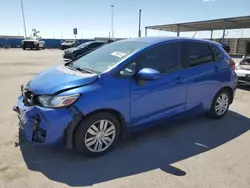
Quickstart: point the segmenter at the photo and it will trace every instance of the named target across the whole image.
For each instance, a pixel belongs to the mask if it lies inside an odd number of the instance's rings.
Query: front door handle
[[[177,83],[182,83],[186,81],[186,79],[182,77],[177,77],[174,81]]]

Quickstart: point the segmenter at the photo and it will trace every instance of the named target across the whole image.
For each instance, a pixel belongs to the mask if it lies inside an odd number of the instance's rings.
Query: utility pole
[[[139,24],[138,33],[138,37],[141,37],[141,8],[139,11]]]
[[[21,0],[21,7],[22,11],[23,23],[25,35],[25,39],[27,37],[26,28],[25,17],[23,5],[23,1]]]
[[[114,38],[114,11],[113,8],[114,10],[114,5],[111,5],[111,35],[113,40]]]

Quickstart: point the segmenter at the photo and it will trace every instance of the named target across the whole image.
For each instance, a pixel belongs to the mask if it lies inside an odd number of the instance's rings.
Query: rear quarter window
[[[210,44],[210,48],[213,54],[215,62],[216,61],[218,61],[223,58],[223,54],[219,48],[212,44]]]

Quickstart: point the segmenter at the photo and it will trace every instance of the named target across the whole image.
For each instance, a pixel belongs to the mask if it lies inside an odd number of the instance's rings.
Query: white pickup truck
[[[45,47],[45,41],[42,40],[41,37],[28,37],[23,40],[22,41],[22,47],[24,51],[27,48],[33,49],[33,48],[38,50],[40,49],[44,49]]]

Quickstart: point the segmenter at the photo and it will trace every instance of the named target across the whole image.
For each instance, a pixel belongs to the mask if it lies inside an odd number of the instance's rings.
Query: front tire
[[[227,90],[223,89],[224,90],[219,91],[215,97],[214,98],[212,105],[210,109],[210,117],[220,119],[218,118],[222,118],[228,111],[229,105],[230,105],[230,101],[232,96],[230,94]]]
[[[77,150],[81,153],[87,156],[94,157],[98,157],[103,155],[110,151],[116,144],[120,138],[120,130],[121,132],[120,126],[121,126],[118,120],[113,114],[105,112],[100,112],[102,113],[98,113],[91,115],[85,120],[81,122],[79,127],[78,127],[74,136],[74,142],[76,150]]]

